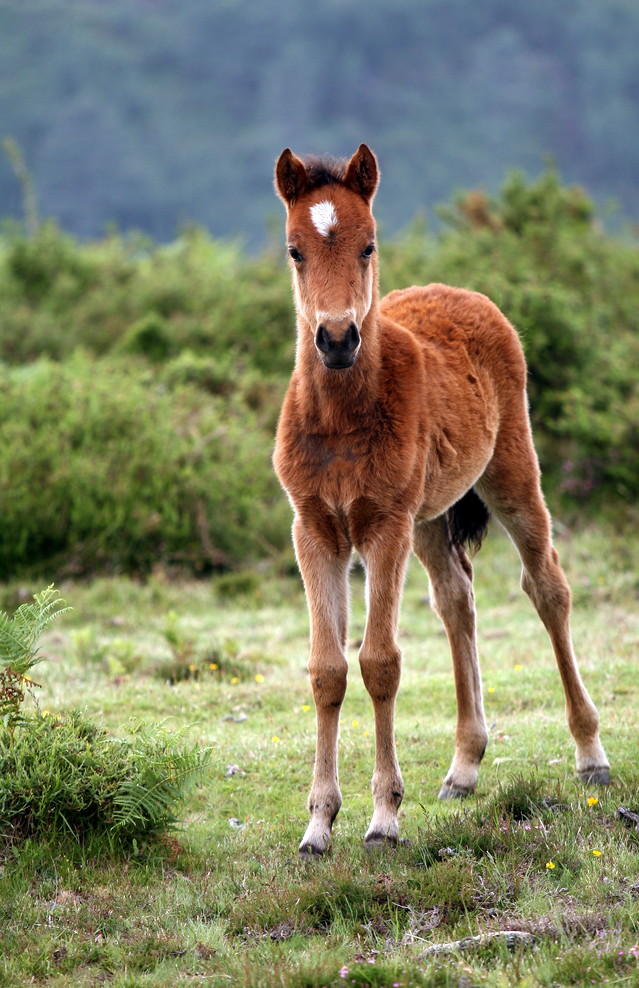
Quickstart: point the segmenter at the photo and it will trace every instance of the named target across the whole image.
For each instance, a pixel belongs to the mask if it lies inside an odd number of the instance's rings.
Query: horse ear
[[[291,206],[303,193],[307,186],[307,174],[304,163],[287,148],[280,155],[276,165],[275,174],[275,187],[278,194],[287,206]]]
[[[371,202],[376,192],[379,180],[379,170],[376,158],[368,146],[362,143],[348,164],[344,180],[346,186],[363,197],[367,203]]]

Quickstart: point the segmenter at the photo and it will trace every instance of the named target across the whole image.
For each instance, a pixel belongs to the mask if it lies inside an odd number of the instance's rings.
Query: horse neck
[[[361,327],[361,346],[354,366],[347,371],[333,371],[325,368],[316,350],[311,329],[301,316],[298,322],[298,345],[296,365],[297,389],[309,430],[326,434],[349,431],[361,425],[362,417],[377,401],[380,364],[380,343],[378,305],[375,299]]]

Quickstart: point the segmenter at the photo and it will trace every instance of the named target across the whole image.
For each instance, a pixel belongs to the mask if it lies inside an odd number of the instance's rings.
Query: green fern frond
[[[21,605],[11,619],[5,612],[0,612],[0,716],[4,732],[0,732],[0,742],[4,743],[8,738],[9,746],[13,745],[15,728],[25,722],[20,710],[27,693],[31,693],[37,685],[25,674],[41,660],[39,640],[45,628],[56,618],[71,608],[64,607],[58,591],[51,584],[46,590],[34,595],[34,603]]]
[[[177,809],[209,760],[211,750],[185,749],[179,746],[185,731],[170,732],[160,725],[152,729],[141,726],[134,727],[130,753],[137,770],[134,775],[121,782],[114,797],[113,830],[122,832],[139,829],[149,831],[168,828],[177,821]]]
[[[39,640],[44,630],[53,620],[71,609],[63,606],[64,602],[61,598],[59,592],[51,585],[43,591],[34,595],[34,603],[21,604],[11,619],[5,612],[0,612],[0,665],[10,666],[14,671],[23,675],[34,665],[41,660]]]
[[[14,667],[20,663],[28,653],[23,640],[16,635],[13,630],[13,623],[3,611],[0,615],[0,662],[6,665],[10,665]]]

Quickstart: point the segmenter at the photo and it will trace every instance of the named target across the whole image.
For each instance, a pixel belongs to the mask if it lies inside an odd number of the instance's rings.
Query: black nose
[[[332,369],[344,369],[354,364],[355,353],[360,344],[360,336],[357,326],[352,321],[340,339],[335,339],[324,324],[320,324],[316,334],[315,343],[322,356],[325,366]]]

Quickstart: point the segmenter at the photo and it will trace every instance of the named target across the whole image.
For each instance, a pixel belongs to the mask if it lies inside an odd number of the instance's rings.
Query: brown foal
[[[506,528],[524,564],[522,582],[551,638],[565,692],[568,724],[576,743],[576,768],[581,779],[602,784],[609,782],[609,765],[598,736],[598,715],[579,675],[569,628],[570,591],[553,545],[527,411],[525,362],[517,333],[497,307],[482,294],[435,284],[378,295],[375,225],[370,207],[378,185],[378,165],[374,154],[363,144],[348,162],[302,160],[286,149],[276,165],[276,188],[287,209],[287,237],[297,314],[297,358],[277,431],[274,466],[294,509],[293,540],[309,606],[311,629],[309,670],[318,719],[314,777],[309,800],[310,822],[299,847],[302,855],[322,854],[330,843],[332,825],[341,805],[337,759],[339,717],[347,680],[348,572],[354,548],[366,567],[367,623],[358,661],[374,707],[376,748],[372,786],[374,813],[365,838],[367,845],[398,840],[398,811],[404,792],[394,741],[394,706],[400,680],[401,654],[396,640],[406,562],[412,548],[428,573],[433,606],[445,625],[452,653],[457,703],[454,757],[439,794],[441,798],[465,796],[474,790],[487,739],[477,652],[471,564],[462,544],[480,543],[490,510]]]

